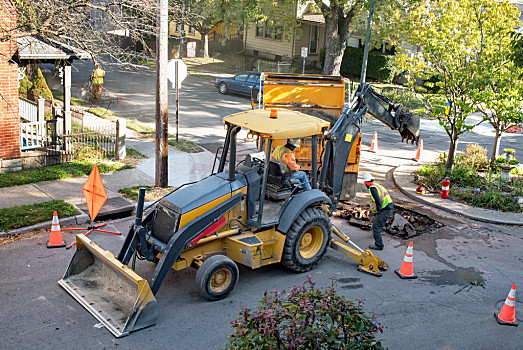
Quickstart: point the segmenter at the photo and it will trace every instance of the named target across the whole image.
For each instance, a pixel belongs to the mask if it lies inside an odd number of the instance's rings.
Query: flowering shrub
[[[307,280],[300,286],[292,286],[289,291],[274,291],[270,293],[266,292],[257,310],[243,308],[238,318],[232,322],[234,330],[227,349],[303,349],[311,350],[318,349],[383,349],[381,341],[375,339],[375,333],[384,331],[382,326],[364,313],[362,301],[353,302],[338,294],[334,287],[335,283],[334,279],[332,285],[324,290],[315,288],[315,284],[308,275]]]

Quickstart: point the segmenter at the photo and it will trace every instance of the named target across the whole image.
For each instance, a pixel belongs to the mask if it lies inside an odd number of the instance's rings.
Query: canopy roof
[[[309,137],[315,135],[322,134],[324,130],[330,126],[329,122],[319,118],[291,110],[283,109],[277,109],[277,118],[270,118],[271,110],[267,109],[256,109],[230,115],[224,118],[224,122],[239,126],[243,128],[248,129],[255,133],[275,139],[283,139]]]
[[[82,59],[90,59],[91,55],[85,51],[60,42],[39,36],[29,36],[25,37],[17,38],[18,54],[20,60],[29,60],[52,61]]]

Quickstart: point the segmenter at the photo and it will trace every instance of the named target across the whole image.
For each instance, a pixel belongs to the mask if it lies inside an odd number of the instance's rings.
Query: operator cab
[[[312,138],[315,145],[317,140],[331,124],[319,118],[290,110],[278,109],[276,118],[270,110],[257,109],[249,111],[237,113],[224,118],[224,122],[227,128],[227,133],[218,168],[218,173],[223,172],[227,161],[229,165],[229,181],[235,181],[237,176],[245,177],[247,185],[247,224],[260,228],[275,226],[279,223],[280,214],[288,201],[295,195],[303,191],[299,180],[290,180],[291,172],[285,172],[281,163],[271,160],[274,140],[285,140],[291,138]],[[257,140],[259,153],[249,154],[242,163],[236,166],[236,136],[242,128],[248,130],[250,136]],[[310,171],[312,189],[317,189],[317,171]],[[314,146],[311,162],[315,165],[311,168],[316,169],[317,152]]]

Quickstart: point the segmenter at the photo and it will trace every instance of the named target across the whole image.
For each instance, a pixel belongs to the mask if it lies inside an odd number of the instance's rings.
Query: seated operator
[[[293,173],[288,177],[291,179],[296,179],[300,180],[303,190],[310,190],[311,188],[306,174],[304,171],[300,171],[300,166],[296,162],[295,154],[293,152],[295,148],[299,147],[300,139],[287,139],[287,143],[284,145],[276,147],[273,152],[272,157],[277,161],[281,163],[285,164],[284,169],[286,172],[290,171]]]

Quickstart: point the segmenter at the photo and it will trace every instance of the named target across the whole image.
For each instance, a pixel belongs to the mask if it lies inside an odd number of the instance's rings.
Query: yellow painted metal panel
[[[330,123],[319,118],[294,111],[285,109],[277,109],[277,118],[270,118],[270,109],[258,109],[238,113],[225,117],[224,121],[250,130],[256,133],[277,139],[298,138],[306,137],[314,135],[322,134],[323,130],[329,127]]]

